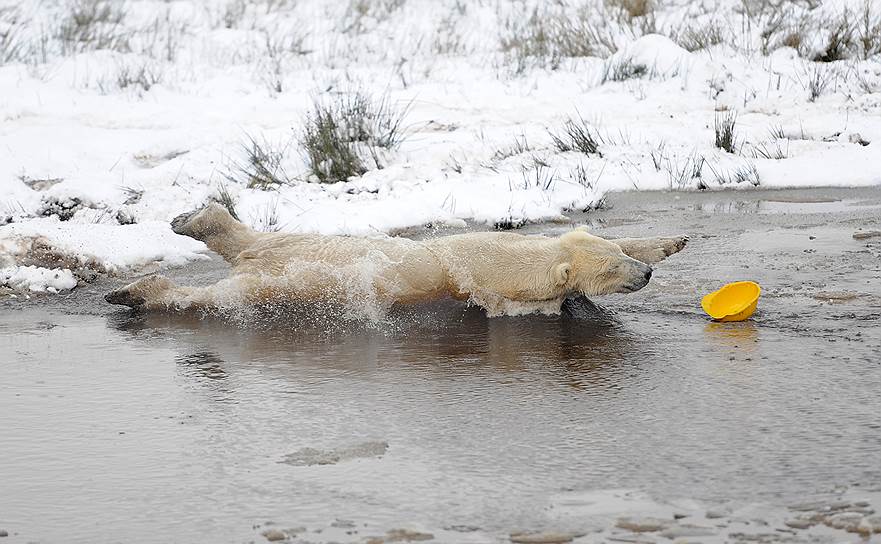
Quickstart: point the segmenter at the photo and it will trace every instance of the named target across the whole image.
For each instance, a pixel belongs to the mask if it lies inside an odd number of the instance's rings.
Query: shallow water
[[[686,250],[658,267],[651,285],[639,294],[602,298],[602,308],[578,304],[569,315],[493,318],[451,302],[415,309],[380,327],[283,321],[251,323],[214,318],[156,316],[116,311],[88,298],[0,307],[0,528],[11,532],[10,542],[248,542],[270,527],[307,527],[309,541],[355,541],[399,527],[428,531],[444,542],[504,542],[512,530],[592,530],[591,515],[628,513],[644,501],[693,505],[695,511],[720,505],[766,504],[775,507],[842,489],[877,495],[881,488],[881,331],[878,248],[848,239],[857,219],[872,226],[873,217],[788,215],[785,223],[731,219],[714,226],[690,203],[677,210],[624,195],[623,207],[644,217],[642,224],[666,233],[699,230]],[[696,305],[701,293],[723,281],[747,277],[759,280],[767,290],[755,319],[745,323],[710,324]],[[858,296],[829,303],[816,295],[838,289]],[[620,505],[603,489],[634,489]],[[626,225],[610,234],[630,235]],[[604,213],[611,223],[621,211]],[[781,254],[780,237],[790,253]]]

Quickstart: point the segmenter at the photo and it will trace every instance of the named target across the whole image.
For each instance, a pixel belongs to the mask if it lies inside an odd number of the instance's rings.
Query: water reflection
[[[452,376],[488,372],[512,375],[537,371],[552,376],[571,387],[620,387],[624,379],[619,375],[628,360],[635,360],[641,345],[610,311],[582,298],[567,301],[561,316],[534,315],[518,317],[488,318],[483,311],[450,301],[429,306],[395,311],[381,327],[355,322],[297,321],[297,313],[243,323],[239,319],[216,316],[116,313],[108,317],[109,326],[139,339],[171,339],[179,346],[190,346],[177,360],[187,375],[222,380],[228,376],[230,362],[262,363],[280,372],[322,372],[330,370],[362,375],[388,365]]]
[[[708,322],[704,328],[705,336],[709,345],[713,345],[720,348],[735,349],[748,353],[753,353],[757,348],[759,336],[759,332],[755,322],[749,320],[740,322]]]
[[[838,199],[832,198],[806,199],[802,198],[784,199],[769,198],[760,200],[708,200],[695,203],[690,207],[694,211],[710,214],[795,214],[834,213],[846,212],[854,207],[869,208],[880,207],[876,203],[858,199]]]
[[[692,210],[712,214],[752,214],[761,213],[763,205],[763,201],[759,200],[736,201],[728,200],[720,200],[712,201],[699,202],[692,205]]]

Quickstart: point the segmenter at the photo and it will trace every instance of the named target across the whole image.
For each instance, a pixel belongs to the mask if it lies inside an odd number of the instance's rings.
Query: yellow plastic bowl
[[[701,304],[705,312],[715,320],[725,322],[746,320],[755,312],[761,291],[760,285],[751,281],[742,281],[728,284],[718,290],[703,297]]]

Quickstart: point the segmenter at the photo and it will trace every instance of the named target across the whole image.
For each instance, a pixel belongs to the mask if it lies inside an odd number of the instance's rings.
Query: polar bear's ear
[[[574,230],[578,231],[589,232],[589,228],[585,225],[583,225],[576,227]]]
[[[558,286],[562,286],[566,284],[568,280],[571,267],[571,263],[562,263],[555,266],[553,272],[555,281]]]
[[[564,234],[560,237],[560,241],[565,245],[572,246],[577,244],[580,242],[584,242],[593,238],[586,231],[579,229],[575,229]]]

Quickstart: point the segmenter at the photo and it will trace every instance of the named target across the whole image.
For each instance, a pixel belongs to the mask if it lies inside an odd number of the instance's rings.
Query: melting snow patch
[[[202,242],[174,234],[166,222],[150,222],[128,225],[88,224],[50,219],[0,226],[0,240],[39,236],[44,238],[55,248],[65,253],[78,256],[82,260],[93,259],[107,270],[112,271],[135,268],[157,262],[171,266],[182,265],[189,261],[209,258],[203,252],[207,249]]]
[[[7,287],[16,291],[45,292],[58,293],[56,292],[73,289],[78,283],[70,269],[51,269],[33,266],[12,266],[0,268],[0,287]]]

